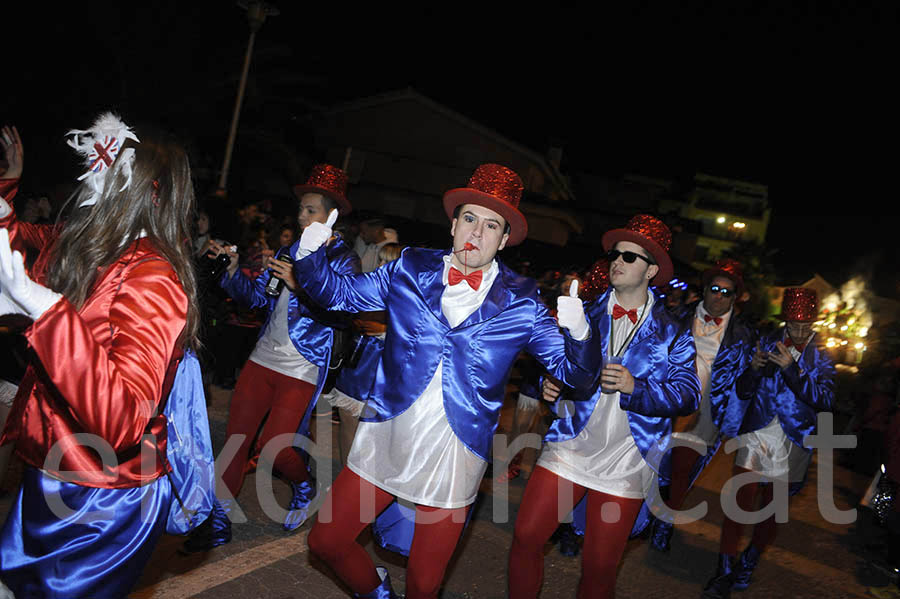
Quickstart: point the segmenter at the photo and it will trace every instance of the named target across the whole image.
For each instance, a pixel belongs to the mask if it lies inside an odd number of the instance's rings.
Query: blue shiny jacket
[[[333,342],[333,327],[347,327],[346,319],[323,309],[309,299],[303,291],[289,293],[288,320],[289,336],[295,348],[305,359],[319,367],[316,390],[298,429],[299,434],[307,435],[311,415],[327,377]],[[268,311],[266,322],[260,330],[260,337],[265,333],[278,299],[266,295],[264,290],[271,277],[271,271],[267,269],[252,281],[239,270],[230,278],[226,272],[219,283],[231,297],[250,308],[266,307]],[[361,272],[359,257],[339,236],[322,251],[328,265],[342,274],[351,274]],[[276,256],[286,252],[295,257],[299,240],[291,246],[281,248]]]
[[[402,413],[421,395],[443,360],[442,382],[445,412],[455,434],[475,454],[487,460],[501,407],[510,370],[520,351],[526,351],[538,359],[552,375],[574,387],[588,387],[593,384],[600,356],[595,337],[579,343],[562,333],[539,297],[535,280],[517,274],[498,261],[499,272],[483,304],[457,327],[451,328],[441,309],[443,257],[448,251],[407,248],[399,259],[372,272],[351,276],[342,276],[326,266],[322,248],[294,264],[307,292],[321,305],[348,312],[387,310],[387,333],[384,350],[362,419],[366,421],[385,421]]]
[[[689,414],[699,408],[700,387],[695,368],[695,345],[689,331],[684,331],[680,322],[668,312],[662,302],[656,299],[651,312],[637,331],[625,351],[623,363],[634,378],[635,386],[631,394],[620,393],[620,407],[626,411],[632,435],[644,459],[657,471],[669,472],[669,468],[660,465],[658,441],[667,438],[672,430],[673,417]],[[598,378],[590,389],[575,392],[572,396],[577,401],[561,404],[557,411],[560,418],[554,421],[544,440],[557,442],[575,438],[586,425],[601,394]],[[606,312],[610,294],[609,289],[585,310],[592,327],[592,337],[600,338],[602,355],[606,355],[609,340],[611,316]],[[593,367],[598,374],[602,363],[598,360]],[[648,456],[652,452],[656,457]]]
[[[834,394],[835,365],[821,347],[815,345],[817,334],[807,344],[799,359],[783,371],[776,368],[772,376],[763,376],[765,368],[758,371],[749,368],[738,378],[736,386],[737,395],[750,402],[739,433],[746,433],[765,428],[776,415],[786,435],[798,447],[803,447],[803,440],[806,435],[815,434],[817,412],[831,411]],[[761,350],[775,352],[775,343],[785,339],[785,330],[778,330],[761,338],[760,343]]]
[[[740,399],[735,392],[735,382],[748,366],[755,350],[755,345],[758,337],[754,329],[736,314],[732,313],[724,333],[715,359],[712,366],[710,385],[710,402],[713,422],[722,434],[732,437],[737,436],[749,403]],[[683,315],[682,327],[692,333],[697,304],[693,304],[693,309]]]

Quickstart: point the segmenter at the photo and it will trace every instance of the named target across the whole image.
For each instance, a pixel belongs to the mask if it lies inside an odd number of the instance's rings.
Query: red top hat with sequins
[[[735,284],[736,297],[740,298],[744,291],[743,268],[740,262],[729,258],[724,258],[716,261],[715,265],[702,273],[702,281],[704,286],[708,286],[712,280],[718,276],[722,276],[731,280]]]
[[[787,321],[812,322],[818,318],[818,300],[817,293],[814,289],[801,287],[787,288],[783,292],[781,311],[777,318]]]
[[[518,208],[524,187],[522,180],[515,172],[504,166],[496,164],[483,164],[477,168],[471,177],[467,187],[451,189],[444,194],[443,202],[446,213],[452,219],[456,207],[465,204],[473,204],[485,207],[499,213],[511,227],[506,246],[513,246],[522,242],[527,236],[527,221]]]
[[[352,206],[346,197],[348,182],[348,175],[341,169],[328,164],[319,164],[312,167],[307,183],[295,185],[293,189],[295,194],[300,199],[304,193],[319,193],[331,198],[337,203],[340,215],[346,215],[352,211]]]
[[[621,241],[628,241],[638,244],[649,253],[659,268],[658,272],[651,281],[651,285],[662,285],[668,283],[672,278],[674,271],[672,262],[668,254],[672,239],[671,231],[662,221],[650,215],[640,214],[631,218],[625,228],[611,230],[605,233],[602,238],[602,245],[604,250],[608,251]]]

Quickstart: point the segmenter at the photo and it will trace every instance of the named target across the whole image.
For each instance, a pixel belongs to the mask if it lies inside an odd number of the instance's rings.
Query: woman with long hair
[[[168,138],[141,133],[141,139],[115,115],[103,114],[87,131],[73,131],[69,144],[84,156],[88,169],[71,201],[74,207],[64,224],[39,226],[17,221],[11,204],[0,201],[0,305],[3,313],[17,312],[33,319],[25,334],[33,354],[15,400],[1,443],[16,442],[16,452],[25,464],[22,485],[0,533],[0,578],[18,596],[67,597],[124,597],[136,581],[165,528],[173,490],[166,475],[166,418],[160,413],[184,349],[196,346],[199,323],[190,238],[195,199],[185,150]],[[20,251],[30,246],[40,251],[32,269],[26,273]]]

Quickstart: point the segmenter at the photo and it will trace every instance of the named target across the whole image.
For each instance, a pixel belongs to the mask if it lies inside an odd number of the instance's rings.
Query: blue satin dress
[[[0,576],[17,598],[125,598],[141,574],[165,528],[172,495],[169,479],[164,476],[145,486],[117,489],[95,488],[59,481],[32,467],[25,467],[23,482],[0,535]]]

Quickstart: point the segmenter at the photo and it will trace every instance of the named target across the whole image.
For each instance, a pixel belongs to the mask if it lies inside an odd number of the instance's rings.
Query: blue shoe
[[[309,506],[316,494],[314,481],[307,480],[299,483],[290,482],[292,488],[293,494],[283,526],[284,530],[289,532],[297,529],[304,524],[309,515],[308,510]]]
[[[735,567],[734,571],[735,577],[732,589],[743,590],[749,586],[752,574],[758,564],[761,553],[754,545],[749,545],[741,555],[739,560]]]
[[[654,517],[651,528],[650,539],[650,547],[656,550],[665,553],[670,551],[670,541],[674,532],[674,525],[658,518]]]
[[[716,575],[707,582],[701,595],[702,599],[729,599],[734,580],[735,575],[732,569],[731,560],[731,556],[724,554],[718,554],[718,565]]]
[[[398,599],[398,595],[395,594],[391,586],[389,575],[386,569],[382,567],[379,567],[375,569],[382,581],[380,585],[377,588],[370,592],[362,595],[358,594],[354,594],[354,597],[362,599]]]
[[[565,523],[567,524],[561,524],[559,530],[559,549],[561,554],[568,557],[576,557],[580,551],[580,546],[578,542],[578,536],[571,524]]]
[[[190,554],[207,551],[230,542],[232,538],[231,522],[221,504],[216,499],[209,517],[190,534],[179,550],[183,554]]]

